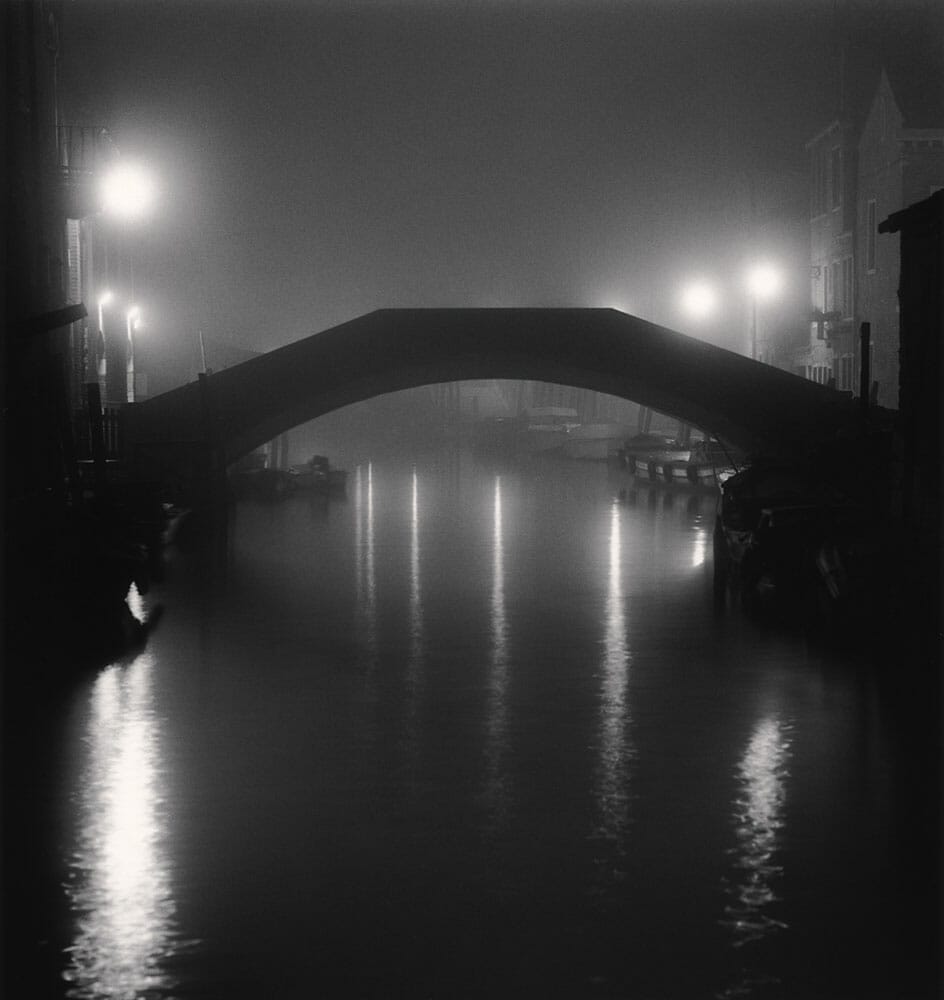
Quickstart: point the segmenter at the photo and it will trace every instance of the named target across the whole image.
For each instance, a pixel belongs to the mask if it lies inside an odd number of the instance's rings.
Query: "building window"
[[[831,299],[830,274],[830,267],[828,263],[823,266],[824,293],[823,298],[823,308],[824,312],[830,311]]]
[[[835,147],[831,150],[830,157],[830,204],[831,208],[836,208],[840,207],[842,200],[842,157],[840,147]]]
[[[875,270],[876,266],[876,235],[877,231],[876,220],[876,203],[875,199],[870,199],[867,204],[866,243],[866,264],[867,270],[871,272]]]
[[[834,262],[831,267],[831,274],[830,281],[832,296],[832,311],[845,316],[844,302],[842,300],[843,291],[841,265],[840,262]]]
[[[852,257],[845,257],[842,262],[842,297],[841,310],[844,317],[852,316],[853,310],[853,261]]]
[[[68,285],[66,292],[68,302],[76,304],[82,302],[82,252],[80,230],[80,221],[73,219],[66,219],[66,230],[67,272]]]

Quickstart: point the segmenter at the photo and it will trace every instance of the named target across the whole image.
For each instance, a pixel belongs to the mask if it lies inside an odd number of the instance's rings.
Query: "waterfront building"
[[[839,390],[859,392],[859,331],[862,321],[871,324],[870,372],[882,406],[898,407],[899,351],[898,303],[899,257],[897,242],[878,236],[878,226],[889,215],[925,198],[944,185],[944,108],[933,87],[913,73],[894,78],[883,68],[868,101],[834,119],[809,141],[810,235],[810,306],[809,338],[794,355],[794,368],[800,375],[824,384],[832,379]]]
[[[893,87],[887,74],[883,71],[859,139],[856,215],[855,277],[857,320],[871,323],[872,357],[872,379],[879,381],[878,401],[882,406],[899,407],[899,302],[898,297],[900,262],[899,240],[878,233],[878,226],[896,212],[925,199],[944,186],[944,105],[939,97],[936,107],[920,87],[907,88],[903,80]]]

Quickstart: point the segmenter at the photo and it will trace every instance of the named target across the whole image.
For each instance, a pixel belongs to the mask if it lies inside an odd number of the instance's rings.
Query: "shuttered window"
[[[67,295],[69,304],[79,304],[82,300],[82,278],[80,228],[80,220],[68,219],[66,223],[67,265]]]

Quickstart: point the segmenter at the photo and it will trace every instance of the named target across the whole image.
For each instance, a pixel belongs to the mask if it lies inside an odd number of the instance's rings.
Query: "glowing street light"
[[[140,310],[137,306],[133,306],[126,312],[127,334],[126,385],[127,395],[127,402],[131,403],[135,402],[134,369],[134,331],[140,328],[141,324],[140,318]]]
[[[746,277],[747,288],[751,298],[751,358],[757,360],[757,307],[758,301],[769,301],[778,295],[782,287],[783,281],[781,272],[772,264],[765,262],[753,266],[748,271]]]
[[[781,272],[770,263],[762,263],[751,268],[747,274],[747,287],[753,298],[761,300],[768,300],[775,297],[781,290],[783,282]]]
[[[718,305],[718,298],[715,288],[706,281],[697,281],[688,285],[683,289],[680,302],[682,308],[686,315],[695,320],[702,321],[707,319],[716,312]]]
[[[103,176],[100,190],[103,210],[107,213],[128,221],[132,221],[145,215],[153,203],[155,195],[154,184],[149,174],[140,166],[131,162],[120,161]]]

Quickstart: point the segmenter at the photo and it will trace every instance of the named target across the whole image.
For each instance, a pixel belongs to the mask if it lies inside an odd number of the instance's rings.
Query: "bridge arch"
[[[211,443],[230,463],[281,433],[335,409],[382,394],[439,382],[469,379],[524,379],[565,384],[626,398],[678,418],[746,450],[787,458],[804,454],[829,425],[852,410],[847,398],[828,388],[613,309],[388,309],[372,312],[129,408],[126,439],[132,461],[165,469],[194,462],[194,449]]]

